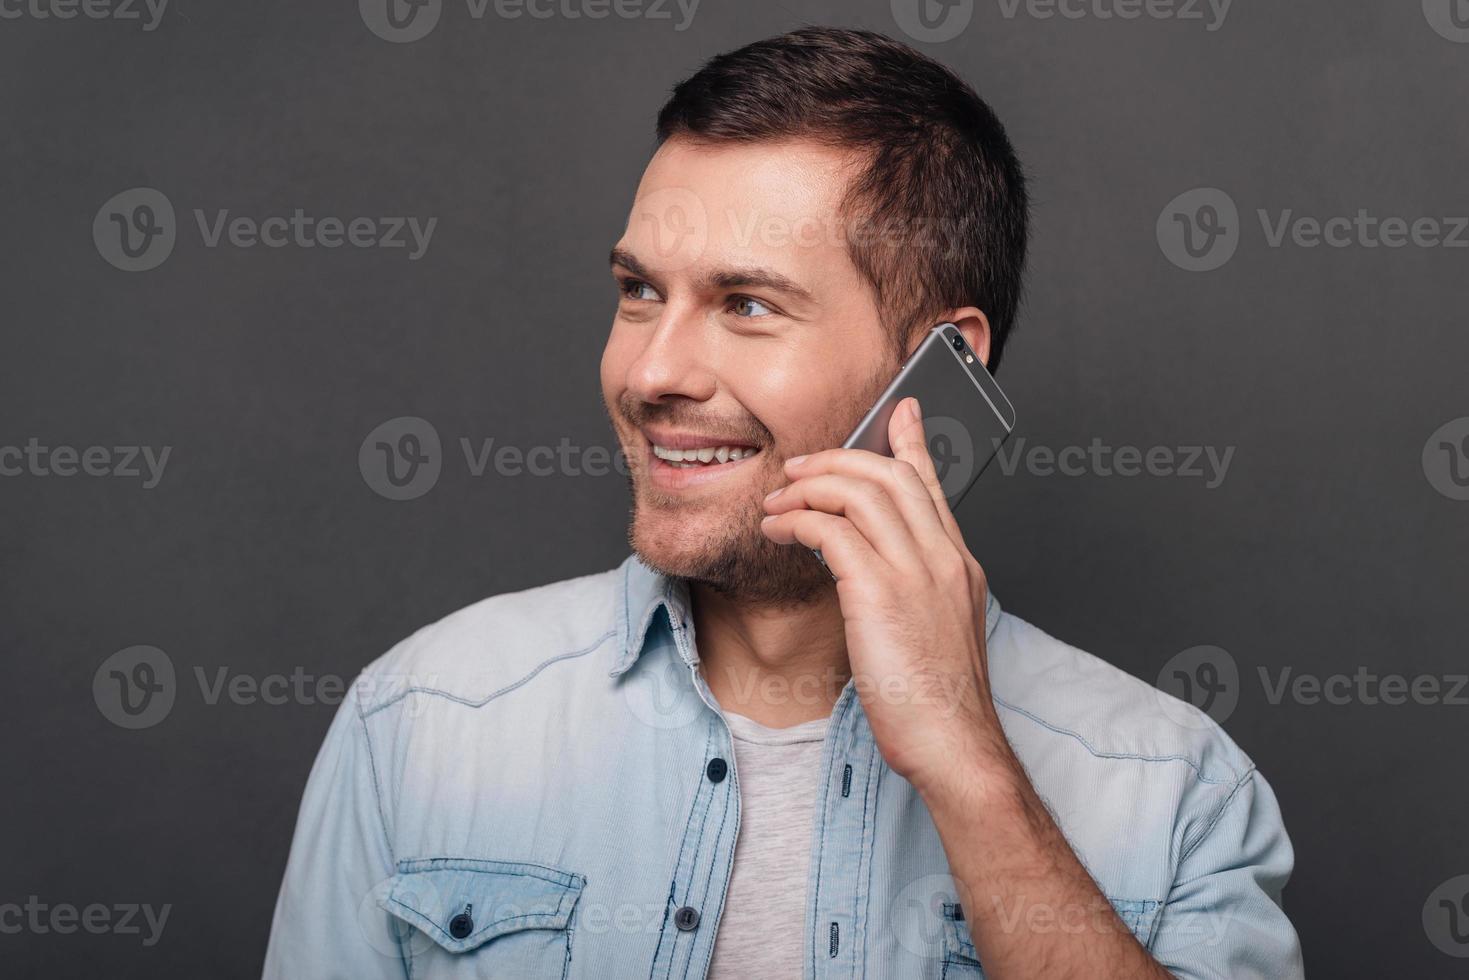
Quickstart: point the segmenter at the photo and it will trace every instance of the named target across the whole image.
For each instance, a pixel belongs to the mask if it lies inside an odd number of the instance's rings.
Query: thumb
[[[889,420],[889,442],[895,458],[906,462],[913,466],[921,480],[949,537],[962,545],[962,534],[952,513],[928,448],[919,402],[915,397],[909,396],[899,402]]]
[[[918,400],[912,396],[906,396],[896,405],[889,419],[888,441],[895,458],[911,463],[927,480],[925,470],[936,473],[926,443],[926,436]]]

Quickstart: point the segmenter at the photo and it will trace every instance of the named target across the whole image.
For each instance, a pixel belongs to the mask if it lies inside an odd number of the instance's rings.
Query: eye
[[[627,299],[634,300],[655,300],[659,298],[652,286],[643,281],[630,278],[621,278],[619,282],[619,289],[622,296]]]
[[[747,296],[737,296],[731,301],[730,308],[737,316],[748,318],[769,315],[773,313],[772,309],[757,300]]]

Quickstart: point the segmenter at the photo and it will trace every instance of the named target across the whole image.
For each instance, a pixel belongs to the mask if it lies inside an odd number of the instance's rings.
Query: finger
[[[851,522],[847,518],[805,509],[764,517],[760,528],[770,539],[780,544],[800,544],[820,551],[823,559],[834,577],[840,582],[887,569],[886,563]]]
[[[842,474],[883,484],[920,543],[927,547],[937,540],[953,540],[943,524],[930,492],[911,463],[864,450],[842,448],[823,451],[785,461],[785,472],[793,481],[825,473]]]
[[[927,445],[926,434],[918,400],[911,396],[901,400],[889,420],[889,442],[894,451],[894,457],[910,464],[916,472],[931,499],[945,533],[956,546],[964,547],[962,534],[953,515]]]
[[[845,517],[851,522],[880,556],[891,565],[915,572],[925,567],[922,550],[913,530],[883,484],[841,474],[826,473],[799,479],[765,497],[764,506],[768,513],[780,514],[804,508]]]

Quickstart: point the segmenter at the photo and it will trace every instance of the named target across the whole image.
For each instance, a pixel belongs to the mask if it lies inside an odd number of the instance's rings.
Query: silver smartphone
[[[892,456],[887,434],[890,418],[898,402],[909,395],[919,399],[929,451],[951,510],[964,497],[1013,430],[1017,418],[1013,406],[954,324],[945,322],[932,329],[842,446]]]
[[[890,418],[898,403],[907,396],[917,397],[922,412],[928,448],[949,507],[955,509],[1013,431],[1017,416],[1011,403],[953,323],[942,323],[931,330],[842,446],[893,456],[887,435]]]

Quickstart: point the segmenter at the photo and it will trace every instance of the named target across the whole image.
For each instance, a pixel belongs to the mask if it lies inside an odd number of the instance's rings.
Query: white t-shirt
[[[708,973],[709,980],[781,980],[801,977],[805,949],[805,910],[814,803],[820,779],[821,752],[829,719],[822,718],[787,728],[769,728],[743,716],[724,711],[733,739],[740,794],[741,818],[730,881]]]

